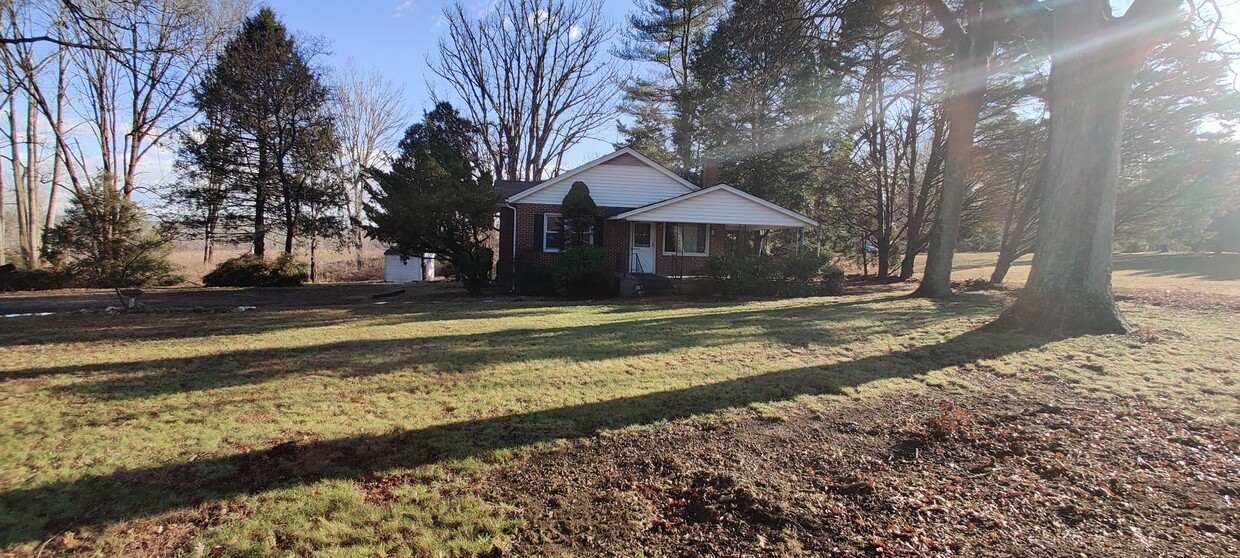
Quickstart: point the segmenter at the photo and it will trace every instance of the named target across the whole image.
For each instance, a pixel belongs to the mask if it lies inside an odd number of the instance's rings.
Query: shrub
[[[309,278],[307,265],[298,261],[289,254],[285,254],[273,260],[260,259],[250,254],[244,255],[224,261],[212,271],[203,277],[203,284],[210,287],[272,287],[299,286]]]
[[[554,270],[552,267],[541,265],[535,262],[532,256],[527,254],[517,257],[514,263],[513,291],[518,294],[533,296],[552,296],[556,294]]]
[[[708,271],[719,284],[721,294],[729,296],[807,296],[818,293],[836,294],[842,289],[844,274],[842,269],[829,264],[829,259],[808,253],[780,256],[745,256],[726,254],[714,257],[708,262]]]
[[[777,292],[777,277],[774,266],[765,265],[764,258],[751,256],[741,256],[733,254],[724,254],[710,258],[707,265],[708,273],[719,283],[721,294],[728,296],[769,296]]]
[[[576,181],[572,185],[570,190],[562,200],[561,210],[563,227],[570,246],[575,246],[585,244],[584,237],[595,225],[595,221],[598,214],[598,208],[591,196],[587,185],[581,181]]]
[[[585,245],[573,247],[563,254],[553,271],[556,295],[574,298],[595,298],[613,295],[614,274],[607,264],[604,251],[596,246]]]
[[[153,229],[147,225],[145,215],[140,206],[120,196],[105,175],[98,185],[93,186],[73,197],[61,220],[45,234],[43,256],[70,276],[76,285],[96,287],[124,287],[175,284],[184,280],[175,271],[168,259],[173,247],[165,231]]]
[[[823,268],[829,264],[829,259],[807,252],[785,256],[780,258],[776,258],[776,262],[785,281],[800,283],[811,283],[819,276]]]
[[[833,264],[827,264],[822,270],[820,288],[821,294],[842,294],[843,288],[845,277],[845,271],[840,267]]]
[[[19,270],[7,275],[2,286],[0,284],[0,291],[6,290],[23,291],[37,291],[70,288],[78,285],[73,275],[62,269],[43,268],[45,269]]]

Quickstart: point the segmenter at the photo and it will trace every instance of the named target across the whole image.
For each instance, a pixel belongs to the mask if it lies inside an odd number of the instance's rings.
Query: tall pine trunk
[[[921,177],[920,185],[916,194],[916,203],[909,206],[909,217],[907,229],[907,244],[901,266],[900,279],[910,279],[915,273],[915,262],[917,255],[924,249],[925,237],[923,230],[929,202],[935,184],[942,172],[944,135],[946,131],[946,119],[942,111],[936,111],[934,118],[934,128],[929,156]]]
[[[999,324],[1039,333],[1121,333],[1127,330],[1113,301],[1111,289],[1111,258],[1123,122],[1131,85],[1150,48],[1174,20],[1179,0],[1136,0],[1125,16],[1117,19],[1094,3],[1056,0],[1052,13],[1052,61],[1048,97],[1051,113],[1046,190],[1043,199],[1031,273],[1015,304],[999,318]]]
[[[254,226],[253,235],[253,255],[261,260],[265,256],[266,212],[269,177],[268,172],[268,164],[267,141],[266,137],[260,135],[258,139],[258,166],[256,174],[255,195],[255,212],[253,222]]]
[[[972,157],[974,135],[984,100],[994,39],[982,30],[973,29],[967,34],[957,38],[952,62],[950,95],[945,104],[949,119],[945,153],[945,172],[939,203],[930,229],[925,270],[921,283],[912,296],[943,298],[951,295],[951,272]]]

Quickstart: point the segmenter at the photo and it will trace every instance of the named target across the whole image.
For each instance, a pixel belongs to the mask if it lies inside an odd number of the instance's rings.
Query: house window
[[[543,252],[560,252],[564,247],[564,240],[563,221],[561,215],[548,213],[543,215]]]
[[[664,255],[675,255],[680,254],[694,256],[708,256],[709,225],[703,224],[668,223],[664,227]]]
[[[544,214],[544,226],[543,230],[544,238],[543,252],[559,252],[571,246],[572,242],[572,234],[560,214],[550,214]],[[594,244],[594,228],[592,225],[582,237],[582,242],[585,246]]]

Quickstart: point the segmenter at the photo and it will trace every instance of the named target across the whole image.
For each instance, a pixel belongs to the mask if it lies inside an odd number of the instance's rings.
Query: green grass
[[[772,416],[807,407],[830,407],[906,390],[1038,389],[1040,381],[1067,382],[1083,392],[1186,407],[1214,420],[1238,423],[1235,361],[1240,340],[1237,316],[1125,306],[1138,334],[1055,340],[978,330],[1011,301],[1006,294],[971,293],[947,302],[902,299],[896,293],[756,302],[577,305],[542,302],[464,300],[238,314],[27,317],[0,323],[0,548],[28,554],[49,538],[63,551],[66,532],[72,532],[72,546],[113,555],[161,554],[174,548],[226,555],[466,555],[504,546],[506,534],[519,526],[510,510],[480,497],[477,482],[485,472],[543,444],[687,418],[725,421],[744,412]]]

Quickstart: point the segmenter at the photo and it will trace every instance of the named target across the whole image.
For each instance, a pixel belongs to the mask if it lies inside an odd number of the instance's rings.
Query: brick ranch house
[[[496,275],[499,286],[511,288],[516,258],[527,257],[536,265],[554,266],[565,246],[559,206],[574,182],[584,181],[601,212],[587,239],[603,248],[618,274],[656,274],[673,278],[705,274],[708,256],[724,253],[727,232],[773,229],[801,229],[818,225],[815,220],[724,184],[695,185],[630,148],[624,148],[554,177],[537,182],[495,181],[499,207]],[[706,183],[716,182],[709,177],[718,173],[706,172]]]

